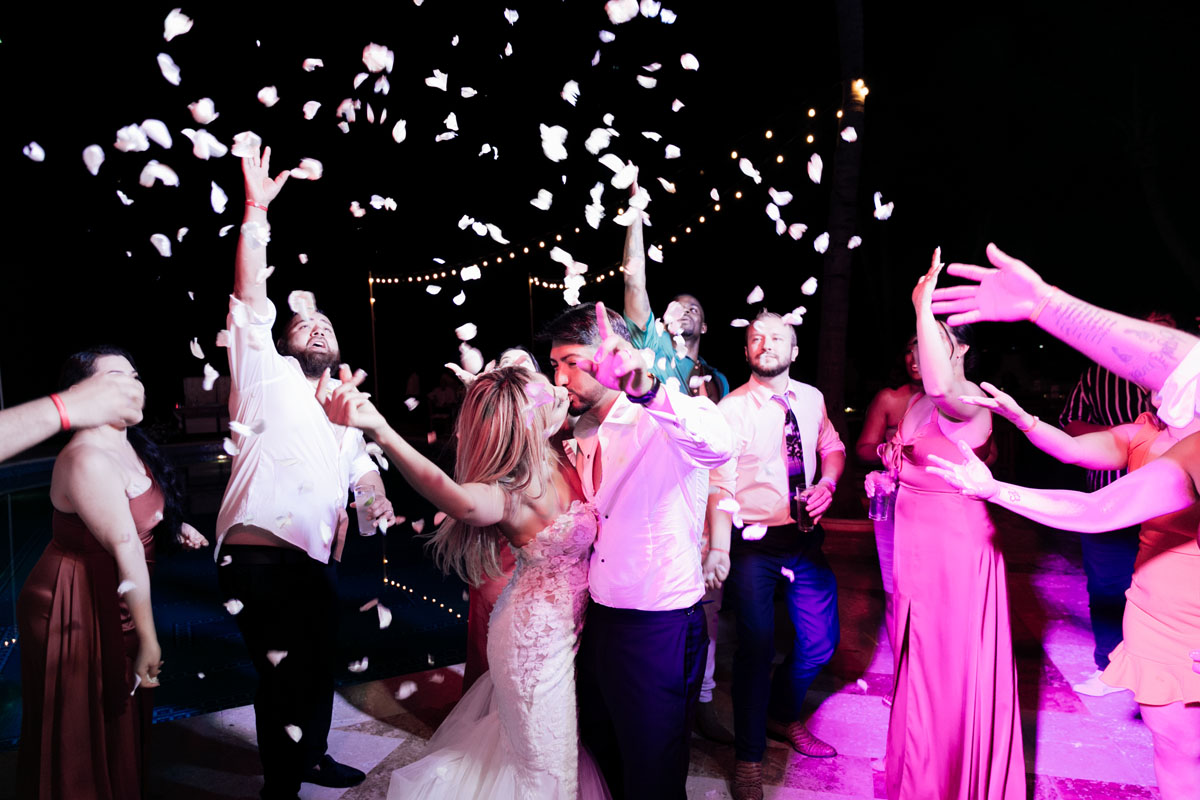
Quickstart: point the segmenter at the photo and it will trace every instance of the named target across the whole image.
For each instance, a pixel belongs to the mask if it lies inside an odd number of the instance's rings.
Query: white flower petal
[[[215,110],[213,99],[205,97],[188,105],[188,109],[196,123],[202,125],[209,124],[220,116]]]
[[[236,225],[231,224],[222,227],[218,232],[219,237],[224,238]]]
[[[134,201],[126,195],[120,190],[116,190],[117,195],[123,204],[127,206],[132,204]]]
[[[385,96],[389,94],[390,90],[390,83],[385,75],[380,75],[376,81],[373,88],[374,93],[383,95]]]
[[[481,277],[481,271],[479,267],[475,265],[471,265],[462,269],[460,272],[460,276],[463,281],[476,280]]]
[[[626,163],[614,153],[608,153],[598,159],[599,163],[607,167],[615,173],[618,173],[626,167]]]
[[[32,141],[24,147],[22,151],[25,156],[36,162],[42,162],[45,158],[45,151],[37,142]]]
[[[529,203],[540,210],[548,211],[550,209],[553,199],[552,193],[544,189],[539,189],[537,197]]]
[[[257,94],[258,101],[268,108],[274,106],[279,100],[278,92],[276,86],[264,86]]]
[[[358,89],[365,80],[369,77],[370,73],[357,73],[352,83],[354,89]]]
[[[233,144],[231,150],[232,155],[236,157],[243,158],[248,157],[261,149],[262,142],[261,137],[251,131],[245,131],[235,135],[233,139]]]
[[[781,192],[769,187],[768,193],[775,204],[780,207],[786,206],[792,201],[793,197],[792,193],[785,191]]]
[[[830,236],[828,232],[824,232],[814,239],[813,246],[816,251],[820,253],[825,253],[829,244]]]
[[[419,405],[419,401],[414,397],[407,397],[404,402],[409,411],[413,411]]]
[[[643,69],[648,72],[655,72],[661,69],[662,64],[658,62],[655,62],[648,65],[643,66]]]
[[[136,584],[130,580],[124,580],[117,586],[117,592],[118,596],[122,596],[137,587]]]
[[[447,91],[448,74],[444,73],[435,68],[431,77],[425,79],[426,85],[443,91]]]
[[[788,228],[788,234],[795,240],[799,240],[807,230],[807,225],[800,223],[793,223]]]
[[[640,0],[640,13],[645,17],[652,18],[658,15],[661,9],[661,3],[656,0]]]
[[[223,143],[204,129],[193,131],[188,127],[182,130],[193,143],[193,155],[203,160],[207,160],[212,157],[219,158],[229,152],[229,148]]]
[[[394,64],[394,52],[385,46],[371,43],[363,49],[362,58],[364,64],[370,72],[375,73],[383,71],[391,72]]]
[[[794,582],[795,578],[794,571],[784,566],[780,568],[781,575],[788,579],[789,583]]]
[[[259,269],[255,277],[255,284],[260,285],[264,283],[272,275],[275,270],[275,266],[268,266],[263,268]]]
[[[312,72],[318,68],[322,68],[325,66],[322,59],[316,58],[306,58],[302,63],[302,69],[307,72]]]
[[[447,515],[444,511],[438,511],[433,518],[433,524],[436,526],[440,526],[442,522],[446,519]]]
[[[403,681],[399,686],[395,695],[396,699],[402,701],[413,695],[418,689],[417,684],[410,680],[408,681]]]
[[[302,108],[303,113],[305,120],[312,120],[315,116],[321,106],[320,102],[314,100],[310,100],[305,103]]]
[[[743,540],[750,541],[758,540],[763,538],[767,531],[767,526],[759,524],[751,524],[743,528],[741,533]]]
[[[308,264],[308,255],[303,253],[298,254],[298,259],[301,264]]]
[[[363,672],[368,668],[369,660],[366,656],[362,660],[356,661],[350,663],[347,668],[350,672],[357,673]]]
[[[821,182],[823,167],[823,162],[819,154],[815,153],[810,158],[807,168],[810,179],[813,183],[818,184]]]
[[[699,63],[695,56],[690,53],[686,53],[681,56],[681,66],[686,70],[699,70]]]
[[[382,630],[388,628],[392,621],[392,614],[389,609],[381,604],[376,606],[379,622],[379,628]]]
[[[753,304],[761,302],[764,298],[764,292],[760,286],[755,286],[751,293],[747,296],[746,301],[747,304]]]
[[[674,183],[670,182],[663,178],[659,176],[658,180],[663,187],[665,191],[672,194],[676,193],[676,187]]]
[[[93,144],[85,148],[83,152],[83,160],[88,171],[94,176],[98,175],[99,170],[105,159],[105,155],[103,150],[100,145]]]
[[[654,88],[657,83],[657,79],[650,76],[642,75],[637,75],[637,81],[643,88]]]
[[[150,237],[150,241],[162,257],[170,257],[172,253],[171,242],[167,236],[161,233],[155,233]]]
[[[181,243],[186,234],[188,233],[189,229],[188,227],[182,227],[178,229],[176,236],[176,241]]]
[[[848,126],[840,132],[841,139],[851,144],[857,140],[857,133],[853,126]]]
[[[780,211],[774,202],[766,204],[766,213],[769,218],[773,220],[780,220]]]
[[[267,659],[273,666],[277,666],[287,655],[289,651],[283,650],[268,650],[266,655]]]
[[[231,456],[239,455],[240,449],[230,438],[226,437],[223,441],[222,445],[225,452]]]
[[[453,131],[459,131],[459,125],[455,113],[452,112],[445,118],[444,123],[447,129]]]
[[[482,355],[479,350],[464,342],[459,345],[460,357],[460,364],[463,369],[472,374],[478,374],[482,369],[484,364]]]
[[[457,306],[461,306],[465,301],[466,297],[465,292],[461,291],[452,298],[452,302]]]
[[[634,209],[645,210],[651,199],[648,190],[639,185],[636,192],[629,198],[629,206]]]
[[[477,326],[473,323],[465,323],[455,329],[455,333],[458,339],[464,342],[469,341],[477,336]]]
[[[287,300],[288,306],[294,314],[299,315],[302,319],[307,320],[311,318],[316,311],[317,307],[314,294],[310,291],[298,290],[294,290],[289,295]]]
[[[622,24],[631,20],[638,15],[640,9],[638,0],[609,0],[605,4],[605,10],[612,24],[617,25]]]
[[[782,236],[787,231],[788,227],[784,220],[780,219],[776,219],[775,224],[776,232],[778,236]]]
[[[298,167],[291,170],[290,173],[293,178],[312,180],[317,180],[321,178],[323,174],[323,165],[320,161],[310,158],[303,158]]]
[[[173,140],[168,128],[161,120],[153,119],[145,119],[139,126],[149,139],[165,149],[171,149]]]
[[[191,30],[193,23],[191,19],[182,13],[181,9],[177,8],[170,11],[164,22],[164,39],[169,42],[175,37],[186,33]]]
[[[736,318],[731,321],[730,326],[737,328],[741,328],[748,327],[750,323],[748,320],[740,318]]]
[[[504,56],[511,56],[513,53],[513,49],[511,43],[506,43],[504,51]]]
[[[647,253],[647,257],[652,261],[658,263],[662,263],[663,259],[663,252],[661,246],[655,245],[648,248]]]
[[[513,9],[505,9],[503,13],[504,17],[511,25],[515,25],[519,18],[519,13]]]
[[[241,235],[245,238],[252,248],[262,247],[270,242],[270,224],[253,221],[242,224],[240,231]]]
[[[598,230],[600,223],[605,218],[605,211],[603,206],[599,204],[590,204],[585,207],[585,219],[588,225],[594,229]]]
[[[630,162],[621,168],[611,179],[611,184],[614,188],[621,189],[626,189],[636,180],[638,173],[638,168]]]
[[[874,201],[875,209],[874,214],[875,218],[881,221],[889,219],[894,209],[894,202],[890,202],[886,204],[882,203],[882,193],[877,191],[874,195]]]
[[[748,159],[743,157],[739,161],[739,168],[744,174],[753,179],[756,184],[760,184],[762,180],[761,175],[758,170],[755,169],[752,163]]]
[[[580,93],[580,88],[578,82],[574,80],[568,80],[564,86],[560,96],[572,106],[576,106]]]
[[[563,126],[548,126],[540,123],[541,140],[543,152],[551,161],[558,162],[568,157],[565,147],[565,142],[568,132]]]
[[[462,98],[470,98],[475,96],[479,93],[476,90],[470,87],[465,86],[460,89],[460,94]]]
[[[486,226],[488,232],[492,239],[501,244],[509,244],[509,240],[505,239],[500,228],[492,223],[487,223]]]
[[[448,141],[458,137],[458,133],[454,131],[447,131],[442,133],[435,136],[435,142],[439,142]]]
[[[431,295],[436,295],[440,293],[441,289],[439,285],[434,284],[430,284],[426,286],[426,292]]]
[[[454,35],[451,40],[451,44],[452,46],[456,46],[459,44],[460,38],[458,35]]]
[[[230,599],[223,604],[229,614],[235,616],[243,610],[244,605],[239,599]]]
[[[610,43],[616,39],[615,34],[609,31],[605,30],[601,30],[599,33],[599,38],[601,42],[606,43]]]
[[[662,9],[659,15],[660,20],[665,24],[672,24],[676,21],[677,17],[676,13],[668,9]]]
[[[215,213],[219,214],[224,213],[227,206],[227,196],[220,186],[211,181],[210,198],[210,203]]]
[[[680,148],[672,144],[668,144],[665,149],[665,159],[674,159],[680,157]]]
[[[805,296],[810,296],[816,293],[818,281],[815,277],[810,277],[802,284],[801,291]]]
[[[401,119],[397,121],[392,130],[392,137],[396,143],[402,143],[406,137],[406,120]]]
[[[854,249],[861,245],[862,241],[861,237],[856,235],[850,238],[847,243],[847,249]]]
[[[672,104],[672,111],[677,112],[684,107],[684,103],[677,99],[675,99]]]
[[[161,72],[164,78],[170,83],[177,86],[181,83],[181,71],[174,61],[171,56],[165,53],[160,53],[157,57],[157,61]]]
[[[298,743],[302,737],[302,730],[296,725],[289,724],[285,726],[285,731],[287,734],[293,741]]]
[[[149,149],[149,140],[145,133],[139,125],[133,124],[119,129],[114,147],[120,152],[141,152]]]

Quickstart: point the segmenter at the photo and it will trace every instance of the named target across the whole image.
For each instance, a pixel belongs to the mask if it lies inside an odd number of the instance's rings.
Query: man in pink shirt
[[[778,316],[764,311],[747,330],[746,354],[752,373],[750,381],[729,393],[718,406],[734,433],[734,457],[711,473],[710,482],[725,497],[712,513],[712,552],[731,550],[725,600],[736,611],[738,635],[733,677],[736,765],[732,794],[735,800],[760,800],[763,796],[761,770],[768,727],[805,756],[822,758],[837,755],[834,748],[810,733],[799,717],[805,695],[815,677],[832,656],[840,639],[836,582],[821,549],[824,533],[817,523],[828,507],[845,463],[845,449],[827,415],[821,391],[789,378],[788,370],[799,353],[794,329]],[[774,595],[778,584],[785,586],[787,610],[795,631],[795,643],[770,680],[771,665],[775,654]],[[814,485],[818,464],[822,477]]]

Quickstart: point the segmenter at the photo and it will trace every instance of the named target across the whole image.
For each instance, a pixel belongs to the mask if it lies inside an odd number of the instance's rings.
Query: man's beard
[[[305,349],[285,354],[296,358],[303,373],[308,379],[319,379],[327,368],[333,371],[339,364],[341,355],[337,352],[325,351],[316,351]]]
[[[780,360],[775,367],[762,367],[755,363],[751,363],[751,370],[754,375],[761,378],[773,378],[789,370],[790,364]]]

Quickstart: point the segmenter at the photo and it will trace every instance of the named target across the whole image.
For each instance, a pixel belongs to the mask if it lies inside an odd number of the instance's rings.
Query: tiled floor
[[[1156,798],[1150,738],[1127,691],[1101,698],[1079,697],[1069,687],[1092,669],[1086,597],[1076,541],[1005,516],[1001,533],[1008,556],[1014,635],[1018,660],[1030,795],[1038,800],[1115,800],[1119,798]],[[815,707],[809,727],[840,751],[834,760],[807,760],[776,742],[769,748],[764,768],[768,800],[884,798],[881,766],[889,711],[880,700],[890,686],[891,654],[880,630],[881,597],[871,532],[852,528],[827,532],[826,551],[839,578],[842,643],[833,663],[819,679],[809,699]],[[377,800],[386,796],[391,771],[418,758],[428,737],[459,696],[461,678],[452,667],[358,685],[342,691],[336,700],[329,752],[368,773],[365,784],[345,791],[305,786],[300,796],[311,799]],[[261,781],[255,749],[253,709],[243,707],[155,726],[153,796],[183,800],[256,797]],[[688,797],[709,800],[730,797],[726,777],[733,764],[732,749],[694,738]],[[732,620],[723,615],[716,703],[729,718],[729,673],[732,650]],[[419,689],[402,702],[394,696],[403,680],[415,680]],[[0,777],[11,774],[11,754],[0,761]]]

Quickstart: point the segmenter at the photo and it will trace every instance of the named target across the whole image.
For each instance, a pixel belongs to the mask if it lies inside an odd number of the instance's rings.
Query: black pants
[[[336,562],[321,564],[302,552],[273,547],[228,545],[221,550],[232,558],[230,565],[218,568],[223,599],[239,599],[245,606],[235,618],[259,679],[254,702],[258,743],[264,778],[263,798],[294,797],[299,790],[302,772],[316,764],[326,751],[332,713],[334,680],[333,661],[336,643],[338,615]],[[284,651],[288,654],[276,665],[267,658],[268,651]],[[285,726],[295,726],[301,733],[299,741],[293,741]]]
[[[1139,545],[1139,526],[1104,533],[1080,535],[1083,563],[1087,580],[1090,616],[1095,642],[1094,658],[1097,668],[1104,669],[1109,665],[1109,654],[1123,639],[1122,626],[1126,600],[1125,593],[1130,587]]]
[[[685,609],[658,612],[611,608],[592,601],[589,606],[578,659],[578,692],[581,737],[597,762],[615,800],[685,800],[691,730],[703,675],[709,637],[701,604]]]

